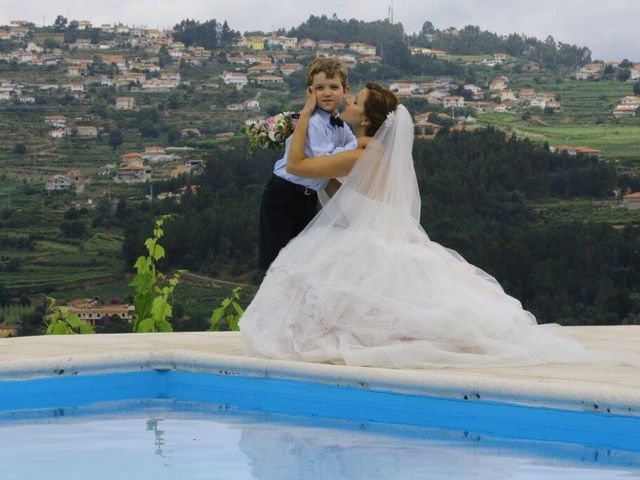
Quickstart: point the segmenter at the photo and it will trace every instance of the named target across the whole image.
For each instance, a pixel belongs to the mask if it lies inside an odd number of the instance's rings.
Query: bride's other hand
[[[300,113],[302,115],[311,115],[314,111],[316,107],[317,103],[316,97],[316,93],[314,90],[313,86],[309,86],[307,90],[307,97],[306,102]]]

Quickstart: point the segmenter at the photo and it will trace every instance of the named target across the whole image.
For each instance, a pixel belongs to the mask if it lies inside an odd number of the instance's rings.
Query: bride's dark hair
[[[364,105],[364,113],[370,123],[365,130],[366,136],[374,136],[387,117],[388,113],[395,111],[399,103],[397,97],[388,89],[376,83],[370,82],[365,84],[368,91],[368,95]]]

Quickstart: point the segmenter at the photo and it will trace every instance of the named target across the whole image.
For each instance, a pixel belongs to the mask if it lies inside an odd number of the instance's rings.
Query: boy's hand
[[[316,95],[315,90],[314,92],[313,86],[309,86],[307,90],[307,97],[305,105],[301,111],[301,115],[311,115],[315,109],[317,104]]]

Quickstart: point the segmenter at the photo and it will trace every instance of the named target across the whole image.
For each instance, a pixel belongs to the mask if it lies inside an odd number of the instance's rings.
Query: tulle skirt
[[[558,326],[540,326],[518,300],[506,294],[494,278],[465,261],[459,254],[432,241],[417,223],[397,232],[376,231],[374,221],[364,228],[341,228],[338,224],[316,227],[308,234],[293,240],[281,253],[268,272],[256,296],[239,323],[246,354],[271,358],[365,366],[400,368],[418,368],[438,366],[523,365],[557,362],[579,362],[588,357],[580,345],[557,334]]]

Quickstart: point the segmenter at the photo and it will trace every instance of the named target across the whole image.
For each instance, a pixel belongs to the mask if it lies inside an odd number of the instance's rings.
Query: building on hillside
[[[317,42],[311,39],[305,38],[306,39],[301,39],[298,41],[298,45],[297,45],[299,49],[303,49],[312,50],[316,48]]]
[[[96,127],[92,126],[77,126],[73,127],[67,127],[67,134],[74,135],[79,138],[88,139],[93,139],[97,138],[98,131]]]
[[[274,73],[276,70],[276,66],[272,64],[259,64],[261,65],[256,65],[248,68],[246,73],[253,74],[259,74]]]
[[[223,74],[223,82],[228,85],[232,85],[236,86],[239,90],[248,84],[248,80],[245,74],[240,72],[236,72],[224,71]]]
[[[420,47],[410,47],[410,51],[411,55],[419,55],[432,56],[441,57],[449,54],[446,51],[428,48]]]
[[[623,97],[620,103],[622,105],[631,105],[637,107],[635,108],[640,107],[640,97],[638,96],[627,96]]]
[[[71,179],[63,175],[53,175],[49,176],[45,185],[45,189],[47,192],[56,191],[71,190],[73,187],[73,183]]]
[[[135,105],[135,101],[133,97],[129,96],[124,96],[122,97],[117,97],[116,100],[115,109],[118,110],[131,110],[133,109]]]
[[[495,76],[491,81],[489,85],[489,90],[494,91],[498,91],[507,88],[508,82],[508,78],[505,76]]]
[[[362,43],[358,42],[354,42],[349,45],[349,49],[363,56],[376,55],[376,48],[375,46]]]
[[[397,94],[402,95],[413,95],[418,89],[418,85],[415,83],[398,82],[394,82],[389,85],[389,90]]]
[[[563,145],[559,145],[555,147],[550,147],[550,151],[556,153],[562,153],[564,152],[571,156],[584,155],[594,155],[596,156],[600,154],[600,150],[594,149],[590,147],[582,146],[575,147],[571,146]]]
[[[460,96],[446,96],[442,98],[443,105],[446,109],[447,108],[455,107],[460,108],[464,107],[464,97]]]
[[[303,68],[302,64],[297,63],[285,63],[280,65],[280,73],[285,76],[287,76],[297,71],[301,71]]]
[[[640,209],[640,192],[635,192],[625,195],[624,194],[622,205],[626,208],[633,210],[637,210]]]
[[[259,85],[284,83],[284,81],[282,77],[275,75],[258,75],[251,80]]]
[[[623,117],[636,116],[638,107],[634,105],[622,105],[622,104],[615,107],[614,111],[612,113],[614,117],[618,118]]]
[[[141,152],[130,152],[122,154],[120,156],[121,161],[126,165],[134,163],[141,163],[141,156],[144,154]]]
[[[245,38],[247,48],[251,49],[252,50],[264,50],[265,44],[265,38],[260,36],[253,36]]]
[[[605,66],[603,63],[596,62],[594,63],[590,63],[585,65],[575,73],[575,79],[598,79],[602,78]]]
[[[200,137],[201,133],[199,129],[197,128],[182,128],[181,131],[181,135],[187,137]]]
[[[129,322],[133,319],[135,312],[134,306],[127,304],[108,304],[100,305],[97,301],[90,299],[77,299],[72,301],[68,305],[69,313],[77,315],[79,319],[87,322],[94,327],[102,324],[105,320],[114,315]]]
[[[53,138],[62,138],[66,136],[67,134],[66,130],[63,128],[57,128],[59,129],[54,129],[49,131],[49,136]]]
[[[494,62],[498,63],[502,63],[506,61],[508,56],[506,53],[495,53],[494,56]]]
[[[463,84],[463,89],[471,93],[471,98],[474,100],[478,100],[483,98],[484,94],[482,88],[474,84]]]
[[[119,169],[115,176],[114,181],[118,183],[134,184],[135,183],[144,183],[151,180],[152,174],[152,167],[138,163],[131,163]]]
[[[182,175],[187,175],[191,173],[192,167],[189,165],[181,165],[172,170],[170,174],[171,178],[176,178]]]
[[[68,120],[66,116],[60,115],[47,115],[49,116],[45,116],[44,120],[45,124],[50,126],[59,128],[63,128],[66,126],[67,120]]]

